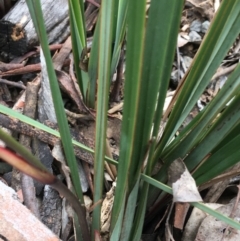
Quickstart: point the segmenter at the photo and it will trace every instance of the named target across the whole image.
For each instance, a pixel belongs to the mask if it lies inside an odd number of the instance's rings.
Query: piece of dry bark
[[[12,178],[11,185],[14,190],[18,191],[22,189],[20,181],[21,177],[21,176],[20,172],[16,169],[13,169],[12,176]],[[13,109],[19,112],[23,112],[24,106],[25,108],[26,96],[26,91],[24,91],[20,98],[18,100],[15,104],[14,108]],[[39,84],[39,82],[37,78],[34,81],[33,79],[33,83],[38,82],[38,86]],[[32,114],[31,111],[29,112],[30,116]],[[28,144],[24,143],[28,146],[30,146],[30,144]],[[31,99],[31,97],[29,98]],[[33,100],[29,100],[31,101]]]
[[[174,223],[174,227],[182,230],[184,225],[187,213],[189,209],[190,204],[188,203],[176,203],[175,206],[175,210]]]
[[[44,195],[42,204],[40,208],[40,213],[42,222],[51,230],[57,235],[60,236],[61,228],[61,217],[62,213],[61,211],[62,205],[62,201],[59,195],[59,193],[48,185],[45,185],[44,191]]]
[[[31,57],[35,56],[40,53],[40,47],[38,46],[34,48],[36,49],[36,50],[28,52],[22,56],[16,57],[12,60],[11,60],[10,64],[18,64],[22,63],[22,62],[27,60]],[[62,46],[62,44],[51,44],[53,45],[49,45],[49,50],[51,51],[55,51],[61,48]]]
[[[3,241],[9,240],[7,241],[60,241],[60,239],[55,235],[32,214],[26,207],[19,202],[16,192],[14,192],[12,188],[5,186],[0,180],[0,206],[1,204],[0,215],[1,219],[0,226],[0,240]]]
[[[62,46],[60,50],[53,58],[53,64],[55,69],[57,70],[61,70],[64,64],[65,59],[68,57],[72,49],[72,46],[71,37],[68,37],[64,44]]]
[[[10,76],[21,75],[34,72],[37,72],[41,70],[41,65],[39,64],[29,64],[31,65],[26,65],[26,66],[14,69],[4,72],[1,73],[2,78],[4,76]]]
[[[0,41],[1,53],[6,57],[10,59],[14,56],[20,56],[26,53],[30,49],[38,44],[38,38],[32,21],[29,12],[27,5],[25,0],[19,0],[9,12],[1,19],[0,24]],[[41,5],[45,22],[46,29],[48,36],[49,43],[61,42],[70,34],[68,11],[68,1],[62,0],[57,0],[53,1],[49,0],[41,0]]]
[[[88,4],[86,10],[84,14],[85,15],[86,23],[86,32],[89,33],[93,30],[93,26],[94,27],[97,20],[97,18],[99,10],[100,5],[100,1],[94,2],[90,0],[89,2],[92,4]]]
[[[32,126],[22,122],[16,119],[13,119],[5,115],[1,114],[0,115],[0,123],[1,123],[3,127],[9,128],[11,130],[33,137],[35,137],[42,141],[51,145],[52,147],[58,140],[59,142],[59,138],[53,135],[41,130],[37,129]],[[74,151],[76,156],[82,160],[90,164],[93,164],[93,158],[92,154],[79,148],[75,146]],[[77,133],[74,134],[75,130],[71,130],[72,134],[75,138],[73,138],[77,141],[90,148],[93,148],[93,140],[87,140],[81,132]],[[48,121],[47,124],[50,127],[56,130],[56,125],[55,125]]]
[[[48,171],[52,173],[53,171],[52,169],[53,157],[51,153],[50,146],[45,143],[42,142],[35,137],[33,137],[32,146],[33,153],[48,170]],[[42,193],[44,186],[44,184],[35,180],[34,182],[36,191],[36,194],[39,195]]]
[[[95,8],[91,13],[90,12],[88,16],[85,12],[86,20],[86,31],[87,33],[91,33],[91,32],[93,29],[97,21],[98,13],[99,13],[99,9],[97,8]]]
[[[32,211],[35,216],[39,218],[40,217],[36,199],[35,192],[34,182],[32,178],[27,175],[23,173],[22,172],[21,179],[21,183],[24,200],[25,205]],[[27,85],[26,94],[26,99],[23,114],[31,118],[34,118],[36,113],[37,98],[37,94],[40,86],[40,82],[38,78],[38,81],[33,82],[33,83],[29,82]],[[31,151],[31,137],[21,134],[19,140],[20,143],[24,146],[30,151]]]
[[[11,81],[4,79],[0,78],[0,84],[2,84],[2,83],[7,85],[12,86],[23,89],[25,90],[26,88],[24,84],[17,82],[19,83]]]
[[[0,71],[3,72],[1,71],[5,72],[10,70],[17,69],[25,66],[24,65],[24,64],[7,63],[1,62],[0,63]]]

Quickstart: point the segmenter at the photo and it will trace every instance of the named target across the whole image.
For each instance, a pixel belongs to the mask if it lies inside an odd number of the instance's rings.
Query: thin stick
[[[169,240],[175,241],[173,237],[169,227],[169,223],[170,215],[171,215],[174,204],[174,202],[172,202],[169,212],[169,213],[166,220],[166,230],[168,235],[169,241],[171,241]]]
[[[38,208],[35,193],[35,189],[33,179],[29,176],[23,173],[22,172],[21,178],[21,182],[23,195],[25,204],[28,208],[36,217],[40,219],[39,209]],[[34,83],[29,82],[27,85],[26,94],[26,102],[24,108],[24,114],[30,118],[34,118],[36,110],[37,100],[37,94],[39,90],[40,84],[40,79],[38,82]],[[31,137],[21,134],[19,140],[19,142],[25,146],[30,152],[31,150]]]

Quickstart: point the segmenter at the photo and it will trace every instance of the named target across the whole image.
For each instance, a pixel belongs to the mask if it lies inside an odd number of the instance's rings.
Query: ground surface
[[[39,49],[34,48],[18,56],[11,56],[6,53],[2,55],[0,65],[0,100],[2,104],[19,111],[31,117],[39,120],[54,128],[55,117],[54,117],[48,91],[44,85],[44,79],[47,74],[42,71],[39,61]],[[90,148],[94,148],[94,110],[87,110],[80,96],[74,74],[72,57],[70,53],[71,49],[71,40],[65,36],[64,40],[56,40],[51,46],[53,61],[61,88],[66,109],[73,137]],[[218,7],[218,1],[188,0],[185,4],[182,16],[175,59],[173,64],[170,84],[164,108],[166,109],[180,81],[189,67],[200,45]],[[68,168],[62,155],[58,144],[58,139],[44,132],[38,131],[30,126],[12,119],[0,114],[0,123],[21,142],[24,144],[26,135],[32,138],[31,150],[44,164],[51,172],[63,179],[70,185]],[[56,192],[50,188],[35,182],[35,195],[39,201],[38,212],[42,221],[56,234],[63,240],[68,240],[72,233],[71,211],[65,200]],[[118,88],[117,81],[113,81],[109,108],[109,116],[107,136],[109,143],[109,150],[116,160],[119,154],[119,144],[123,101],[124,95],[124,57],[123,55],[121,72],[114,80],[118,77]],[[197,104],[186,121],[186,124],[215,96],[239,60],[239,42],[237,41],[217,71],[210,84],[199,100]],[[92,167],[93,159],[92,155],[77,148],[75,152],[79,160],[79,170],[82,180],[82,188],[85,193],[90,207],[93,188],[92,177]],[[106,166],[106,195],[102,217],[103,233],[108,229],[108,224],[114,190],[112,183],[115,175],[111,166]],[[5,180],[9,186],[15,189],[21,198],[23,189],[28,187],[22,186],[19,173],[0,161],[0,178]],[[91,47],[92,36],[99,10],[98,3],[89,1],[86,5],[86,11],[88,42],[88,46]],[[10,6],[3,4],[0,8],[0,13],[3,18],[8,13]],[[207,201],[214,202],[213,198],[210,194]],[[185,241],[190,237],[185,233]],[[208,240],[201,236],[198,240]]]

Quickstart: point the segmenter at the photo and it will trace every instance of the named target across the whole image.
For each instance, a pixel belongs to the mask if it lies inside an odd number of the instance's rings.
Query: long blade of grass
[[[121,49],[125,34],[126,28],[126,21],[128,9],[128,0],[119,0],[118,2],[116,26],[116,30],[114,43],[114,47],[112,60],[111,67],[111,75],[112,77],[116,69],[118,61],[119,61],[120,53]]]
[[[82,52],[83,47],[77,34],[75,30],[76,29],[77,29],[76,23],[74,20],[74,16],[72,8],[71,10],[71,6],[69,3],[70,13],[69,12],[70,24],[71,34],[72,46],[73,56],[75,67],[75,71],[79,86],[80,89],[83,95],[83,99],[84,97],[84,85],[82,79],[81,70],[79,66],[78,65],[80,60],[81,50]],[[77,62],[78,64],[76,64]]]
[[[82,47],[86,46],[86,36],[85,25],[84,8],[84,4],[83,0],[76,1],[74,0],[69,0],[69,5],[70,13],[72,13],[74,18],[75,24],[76,27],[75,32],[78,36],[77,38],[79,39],[82,46]]]
[[[150,137],[148,162],[146,172],[147,175],[151,175],[153,165],[153,161],[152,157],[154,152],[161,119],[164,102],[169,83],[172,66],[179,27],[181,14],[184,1],[169,2],[168,0],[160,1],[156,0],[152,0],[149,12],[149,16],[147,24],[143,66],[142,71],[142,81],[146,83],[140,95],[144,96],[144,99],[141,103],[141,107],[144,111],[143,142],[143,143],[147,143]],[[141,190],[140,202],[137,209],[131,240],[140,240],[144,216],[145,212],[148,189],[148,184],[143,182],[143,187]],[[152,127],[153,127],[152,138],[150,135]]]
[[[190,170],[192,170],[209,154],[214,147],[216,147],[219,142],[224,139],[224,138],[231,130],[236,123],[238,123],[240,116],[239,103],[240,99],[240,95],[236,96],[226,109],[223,112],[220,116],[215,122],[204,137],[203,139],[188,156],[184,159],[185,163],[189,169]]]
[[[240,131],[240,126],[239,121],[231,130],[222,140],[211,152],[211,156],[201,165],[196,169],[194,173],[193,172],[194,177],[198,177],[206,172],[209,172],[211,168],[210,167],[210,166],[213,167],[212,164],[216,166],[220,163],[221,166],[225,165],[227,170],[228,167],[229,169],[229,162],[224,160],[226,160],[226,156],[224,159],[225,154],[222,156],[218,155],[219,158],[215,160],[213,160],[212,155],[216,156],[217,154],[218,153],[232,142],[232,140],[238,138]],[[234,154],[234,152],[229,150],[232,149],[230,145],[230,149],[226,151],[226,153],[230,156]],[[208,168],[205,167],[208,166]]]
[[[42,13],[40,1],[38,0],[30,1],[32,0],[27,0],[27,2],[32,19],[40,41],[46,62],[48,75],[49,75],[50,84],[52,95],[55,110],[62,142],[68,165],[70,169],[74,187],[76,193],[78,197],[82,203],[84,202],[81,188],[80,181],[77,169],[77,165],[71,141],[71,137],[65,113],[61,95],[60,90],[53,65],[49,49],[47,36]]]
[[[87,105],[92,108],[94,109],[95,107],[96,86],[98,75],[98,71],[99,51],[99,46],[100,22],[98,18],[98,20],[95,29],[91,51],[88,68],[89,77],[89,81],[87,93]]]
[[[135,216],[135,212],[132,211],[136,209],[135,208],[136,204],[138,195],[139,185],[140,177],[139,179],[136,183],[135,186],[129,196],[128,201],[126,205],[126,208],[121,231],[120,240],[132,240],[130,237],[132,230],[132,225]]]
[[[119,214],[117,221],[115,225],[114,231],[111,234],[110,241],[116,241],[120,239],[120,237],[122,229],[122,222],[124,214],[125,209],[125,205],[122,205]],[[123,200],[125,201],[126,197],[126,191],[124,194]]]
[[[80,89],[83,96],[83,99],[86,100],[86,95],[88,83],[88,75],[82,70],[81,70],[79,65],[81,60],[82,53],[84,48],[86,48],[86,39],[85,26],[85,22],[83,12],[83,4],[82,0],[80,2],[78,1],[69,0],[69,9],[70,23],[71,35],[72,43],[73,55],[74,59],[75,71]]]
[[[223,87],[217,95],[209,104],[205,109],[203,113],[195,124],[190,133],[183,138],[175,140],[168,146],[161,156],[163,160],[167,163],[172,160],[176,159],[178,157],[183,157],[199,142],[202,137],[203,133],[205,133],[207,129],[216,116],[226,107],[226,105],[236,93],[240,91],[240,63],[236,68],[234,72],[230,75],[227,81]]]
[[[120,211],[125,209],[125,197],[127,198],[132,189],[135,185],[139,174],[139,162],[141,164],[143,157],[139,157],[143,154],[138,152],[140,151],[142,146],[141,139],[141,131],[139,131],[139,121],[142,121],[138,117],[141,110],[139,106],[139,97],[141,85],[141,71],[143,60],[143,54],[145,15],[145,10],[146,0],[136,1],[132,0],[128,2],[129,6],[128,19],[127,48],[126,67],[125,90],[123,113],[122,132],[120,143],[120,158],[118,168],[118,177],[116,189],[116,194],[113,207],[111,222],[111,231],[113,236],[119,237],[119,225],[122,225],[122,216],[120,215]],[[134,165],[135,169],[133,171]]]
[[[113,21],[113,35],[114,47],[111,64],[111,78],[112,78],[118,62],[121,48],[125,33],[126,25],[126,17],[128,1],[126,0],[119,0],[119,1],[115,3],[115,21]],[[96,107],[95,106],[95,100],[96,84],[98,72],[97,69],[98,60],[99,38],[99,22],[98,20],[94,34],[93,43],[90,56],[89,63],[88,72],[89,70],[89,83],[87,95],[87,105],[92,108]]]
[[[47,126],[24,115],[20,114],[20,113],[9,108],[0,104],[0,112],[9,116],[17,119],[38,129],[44,131],[57,137],[61,138],[60,134],[58,131],[54,130]],[[89,152],[90,153],[94,153],[94,150],[80,143],[75,140],[71,139],[72,143],[77,146],[84,150]],[[116,165],[119,163],[114,160],[106,156],[105,155],[105,160],[112,164]]]
[[[110,0],[104,0],[101,2],[100,19],[99,53],[98,68],[99,77],[98,80],[97,103],[96,132],[95,135],[95,146],[94,169],[94,201],[95,203],[102,199],[103,184],[104,164],[104,160],[106,148],[106,130],[107,120],[108,102],[110,82],[110,68],[112,49],[112,36],[114,1]],[[101,206],[99,205],[95,207],[93,212],[92,229],[92,235],[96,230],[100,230],[100,218]]]
[[[234,228],[240,230],[240,224],[232,219],[216,211],[211,209],[205,205],[199,202],[192,202],[191,205],[213,216],[219,220],[224,222]],[[141,176],[143,180],[156,187],[170,194],[172,194],[172,188],[150,177],[143,174]]]
[[[205,133],[204,137],[201,141],[187,156],[184,161],[187,166],[189,170],[195,169],[206,156],[210,154],[212,150],[217,147],[218,143],[220,143],[223,139],[223,143],[220,145],[225,145],[228,143],[225,141],[231,141],[230,137],[224,141],[225,138],[234,126],[238,123],[240,116],[239,107],[240,95],[238,95],[230,104],[223,112],[220,116]],[[167,178],[167,170],[172,160],[169,159],[169,161],[163,165],[161,169],[157,174],[155,178],[160,181],[165,182]],[[152,201],[157,196],[157,192],[152,193],[151,197]],[[215,159],[214,164],[218,165],[219,160]],[[206,173],[209,170],[204,168],[205,169],[199,169]],[[226,164],[226,169],[231,166]],[[208,160],[205,161],[208,162]]]
[[[139,192],[139,197],[141,197],[140,200],[137,212],[135,217],[134,224],[135,222],[134,229],[133,231],[132,229],[131,236],[132,237],[130,240],[136,241],[140,240],[142,234],[144,221],[145,217],[147,201],[148,192],[149,188],[149,183],[145,182],[143,183],[143,187]],[[142,209],[142,211],[138,211]]]
[[[213,155],[216,152],[228,143],[234,138],[238,136],[240,132],[240,126],[238,122],[225,137],[224,135],[224,137],[220,143],[219,141],[219,143],[211,152]]]
[[[194,105],[199,97],[206,87],[209,81],[229,49],[240,32],[240,17],[239,13],[240,9],[240,2],[236,0],[234,1],[223,1],[212,23],[211,27],[202,44],[193,62],[192,67],[184,84],[178,99],[174,107],[169,119],[163,135],[156,152],[155,157],[156,162],[166,145],[171,139]]]
[[[156,175],[155,178],[160,181],[165,182],[167,178],[167,169],[171,162],[177,158],[180,157],[184,158],[191,150],[203,137],[206,133],[211,125],[211,123],[216,116],[226,107],[226,103],[239,91],[240,77],[239,79],[240,71],[240,65],[238,65],[233,73],[229,77],[229,78],[221,90],[217,95],[202,112],[201,112],[194,119],[180,134],[163,152],[161,155],[161,159],[166,163]],[[149,195],[149,203],[152,203],[153,200],[155,200],[159,192],[151,190],[151,195]],[[192,162],[191,166],[187,166],[192,170],[198,165],[199,161],[194,164]],[[218,136],[211,145],[215,143],[217,145],[221,139],[220,140]],[[225,140],[224,145],[229,141],[231,140]],[[212,145],[211,148],[215,148]],[[206,149],[209,151],[212,149]]]
[[[210,180],[238,162],[239,162],[240,158],[240,151],[239,147],[240,139],[240,135],[238,135],[238,136],[234,138],[219,150],[210,156],[200,167],[193,175],[196,181],[197,185],[200,185]]]
[[[146,88],[143,88],[141,94],[145,96],[141,106],[145,105],[144,122],[143,137],[145,142],[149,139],[151,130],[153,126],[153,132],[152,137],[157,138],[162,115],[162,112],[169,83],[175,51],[175,47],[177,42],[177,36],[179,28],[182,8],[184,1],[178,1],[174,3],[165,0],[160,2],[157,0],[153,0],[150,7],[146,33],[146,37],[143,68],[142,73],[142,81],[146,83]],[[157,108],[155,107],[157,102]],[[152,166],[152,164],[148,166]]]
[[[146,47],[143,58],[139,57],[139,62],[133,67],[133,60],[130,60],[131,66],[131,73],[130,77],[137,80],[139,77],[139,82],[134,86],[132,86],[128,92],[126,84],[125,90],[125,103],[127,109],[134,117],[137,122],[131,127],[135,129],[127,129],[126,133],[131,133],[134,142],[134,146],[124,154],[131,156],[131,162],[128,167],[126,167],[126,162],[124,168],[129,168],[127,173],[129,177],[128,182],[125,187],[129,189],[129,195],[131,195],[132,188],[135,184],[147,150],[147,144],[149,140],[153,121],[156,103],[158,96],[158,91],[162,94],[159,98],[159,112],[155,120],[156,122],[156,130],[158,130],[158,124],[161,118],[161,113],[168,84],[166,80],[167,76],[170,76],[171,66],[173,59],[176,42],[176,38],[179,26],[181,8],[184,1],[177,2],[177,4],[168,6],[169,2],[165,1],[161,2],[153,1],[154,5],[151,15],[149,17],[149,28],[147,28]],[[170,7],[171,11],[174,10],[179,14],[172,14],[170,18],[168,14],[163,14],[166,18],[168,17],[167,21],[159,21],[162,22],[173,22],[177,25],[165,32],[165,36],[161,29],[162,25],[155,22],[159,17],[159,12]],[[134,43],[136,33],[131,37],[131,32],[127,38],[128,42],[127,53],[126,83],[128,79],[128,57],[129,39],[133,37],[134,47],[130,46],[131,47],[130,51],[136,51],[139,53],[141,46],[138,40]],[[136,6],[131,9],[133,5],[129,2],[130,15],[135,19],[129,19],[129,30],[132,22],[136,21],[140,25],[140,18],[146,18],[142,11],[137,21],[135,14],[136,10]],[[131,218],[129,213],[125,214],[129,216],[129,219],[123,219],[130,225]],[[121,159],[121,148],[120,153],[119,169],[120,171]],[[154,45],[159,51],[152,51]],[[129,99],[127,98],[126,93],[130,93],[131,93]],[[166,65],[165,61],[170,62],[170,65]],[[131,55],[136,55],[136,52],[131,52]],[[168,48],[166,48],[166,43],[169,43]],[[126,203],[131,202],[129,198]],[[164,30],[167,30],[166,26],[164,26]],[[124,118],[126,113],[124,108]],[[128,159],[124,155],[124,160]],[[144,213],[144,209],[139,211]],[[165,48],[158,47],[163,45]],[[124,138],[124,142],[126,146],[126,141]],[[136,229],[140,230],[141,228],[137,227]],[[133,93],[134,90],[139,92]],[[166,42],[162,42],[164,38]],[[126,117],[129,121],[129,116]],[[137,45],[138,50],[135,49]],[[132,101],[130,102],[130,97]]]

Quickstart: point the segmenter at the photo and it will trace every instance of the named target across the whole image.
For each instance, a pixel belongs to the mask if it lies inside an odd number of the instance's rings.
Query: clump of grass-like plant
[[[105,157],[106,145],[106,129],[110,82],[116,68],[124,38],[126,33],[126,64],[123,117],[120,141],[120,154],[117,166],[117,183],[111,219],[110,234],[109,240],[140,240],[143,228],[146,210],[164,197],[163,191],[171,194],[171,190],[166,184],[168,167],[176,158],[182,158],[190,171],[195,170],[193,175],[198,185],[205,183],[229,168],[239,161],[239,127],[240,69],[238,65],[216,97],[183,129],[176,138],[175,135],[197,101],[240,32],[240,2],[236,0],[223,0],[206,36],[188,71],[176,93],[171,104],[172,108],[163,113],[163,108],[170,77],[184,1],[152,0],[147,19],[145,14],[146,0],[102,0],[100,11],[93,38],[93,42],[87,72],[79,67],[82,52],[86,47],[86,40],[84,12],[84,1],[69,0],[69,11],[75,69],[83,97],[88,106],[94,108],[96,99],[96,121],[94,173],[94,203],[98,203],[93,210],[91,232],[91,240],[95,239],[95,233],[100,231],[100,211],[101,205],[99,201],[103,196],[104,161],[110,159]],[[53,68],[39,0],[27,0],[29,8],[46,60],[52,94],[65,154],[69,165],[76,195],[83,204],[82,194],[78,175],[75,170],[76,164],[63,106],[55,73]],[[191,203],[199,208],[224,221],[235,228],[240,228],[238,223],[206,207],[200,203]],[[160,170],[152,177],[152,173],[155,166],[160,160],[162,164]],[[159,134],[161,121],[165,121],[166,125],[159,139]],[[82,235],[86,230],[79,217]],[[12,142],[11,148],[17,144]]]

